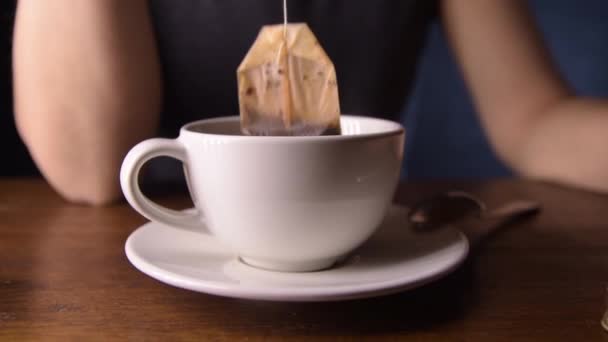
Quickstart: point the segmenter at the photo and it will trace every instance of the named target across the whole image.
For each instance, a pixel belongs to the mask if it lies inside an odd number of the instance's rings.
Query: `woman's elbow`
[[[82,177],[71,182],[53,180],[51,177],[46,177],[49,183],[59,195],[67,201],[71,203],[93,206],[105,206],[118,202],[122,197],[117,181],[111,181],[97,177]]]

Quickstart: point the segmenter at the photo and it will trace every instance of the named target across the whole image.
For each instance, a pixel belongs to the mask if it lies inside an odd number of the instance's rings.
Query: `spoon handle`
[[[478,245],[483,240],[487,239],[491,236],[496,234],[507,226],[534,215],[540,212],[541,208],[540,204],[534,201],[520,200],[511,201],[493,209],[482,212],[480,216],[476,218],[470,218],[454,224],[459,227],[468,238],[472,245]]]
[[[487,211],[483,211],[480,216],[483,219],[496,219],[503,218],[509,220],[537,213],[540,209],[540,205],[536,202],[527,200],[514,200],[516,201],[511,201],[496,208]]]

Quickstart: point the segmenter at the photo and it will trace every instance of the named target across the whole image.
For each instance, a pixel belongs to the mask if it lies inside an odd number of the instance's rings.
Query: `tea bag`
[[[308,26],[304,23],[290,24],[286,23],[263,27],[253,45],[237,70],[241,126],[242,133],[249,135],[317,135],[340,134],[340,110],[335,67]]]

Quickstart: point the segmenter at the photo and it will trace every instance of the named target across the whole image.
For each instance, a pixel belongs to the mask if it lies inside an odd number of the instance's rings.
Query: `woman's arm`
[[[105,204],[120,197],[118,175],[122,159],[130,147],[139,141],[153,135],[158,125],[160,108],[161,84],[158,58],[146,0],[88,0],[84,1],[62,0],[43,1],[37,0],[19,0],[15,26],[13,59],[15,114],[18,130],[40,170],[52,186],[68,200],[92,204]]]
[[[448,37],[463,70],[467,84],[471,90],[483,124],[498,155],[523,176],[536,177],[600,191],[608,191],[608,101],[577,98],[562,79],[554,65],[527,11],[525,0],[443,0],[442,13]]]

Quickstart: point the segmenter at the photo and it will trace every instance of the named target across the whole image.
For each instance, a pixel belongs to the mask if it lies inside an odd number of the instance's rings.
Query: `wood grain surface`
[[[334,303],[279,303],[222,298],[170,287],[146,276],[130,265],[122,249],[128,235],[145,220],[124,203],[102,208],[85,207],[65,203],[43,181],[35,179],[0,180],[0,340],[219,340],[330,340],[373,339],[428,341],[608,341],[599,323],[604,310],[608,270],[608,197],[551,185],[513,180],[465,183],[454,182],[401,184],[395,200],[406,205],[442,190],[459,189],[473,192],[493,206],[514,198],[536,199],[542,203],[543,211],[535,218],[502,229],[475,241],[470,257],[463,266],[449,276],[419,289],[385,297]],[[179,209],[191,205],[186,196],[179,194],[156,196],[163,203]],[[463,229],[470,233],[478,229],[472,225]]]

